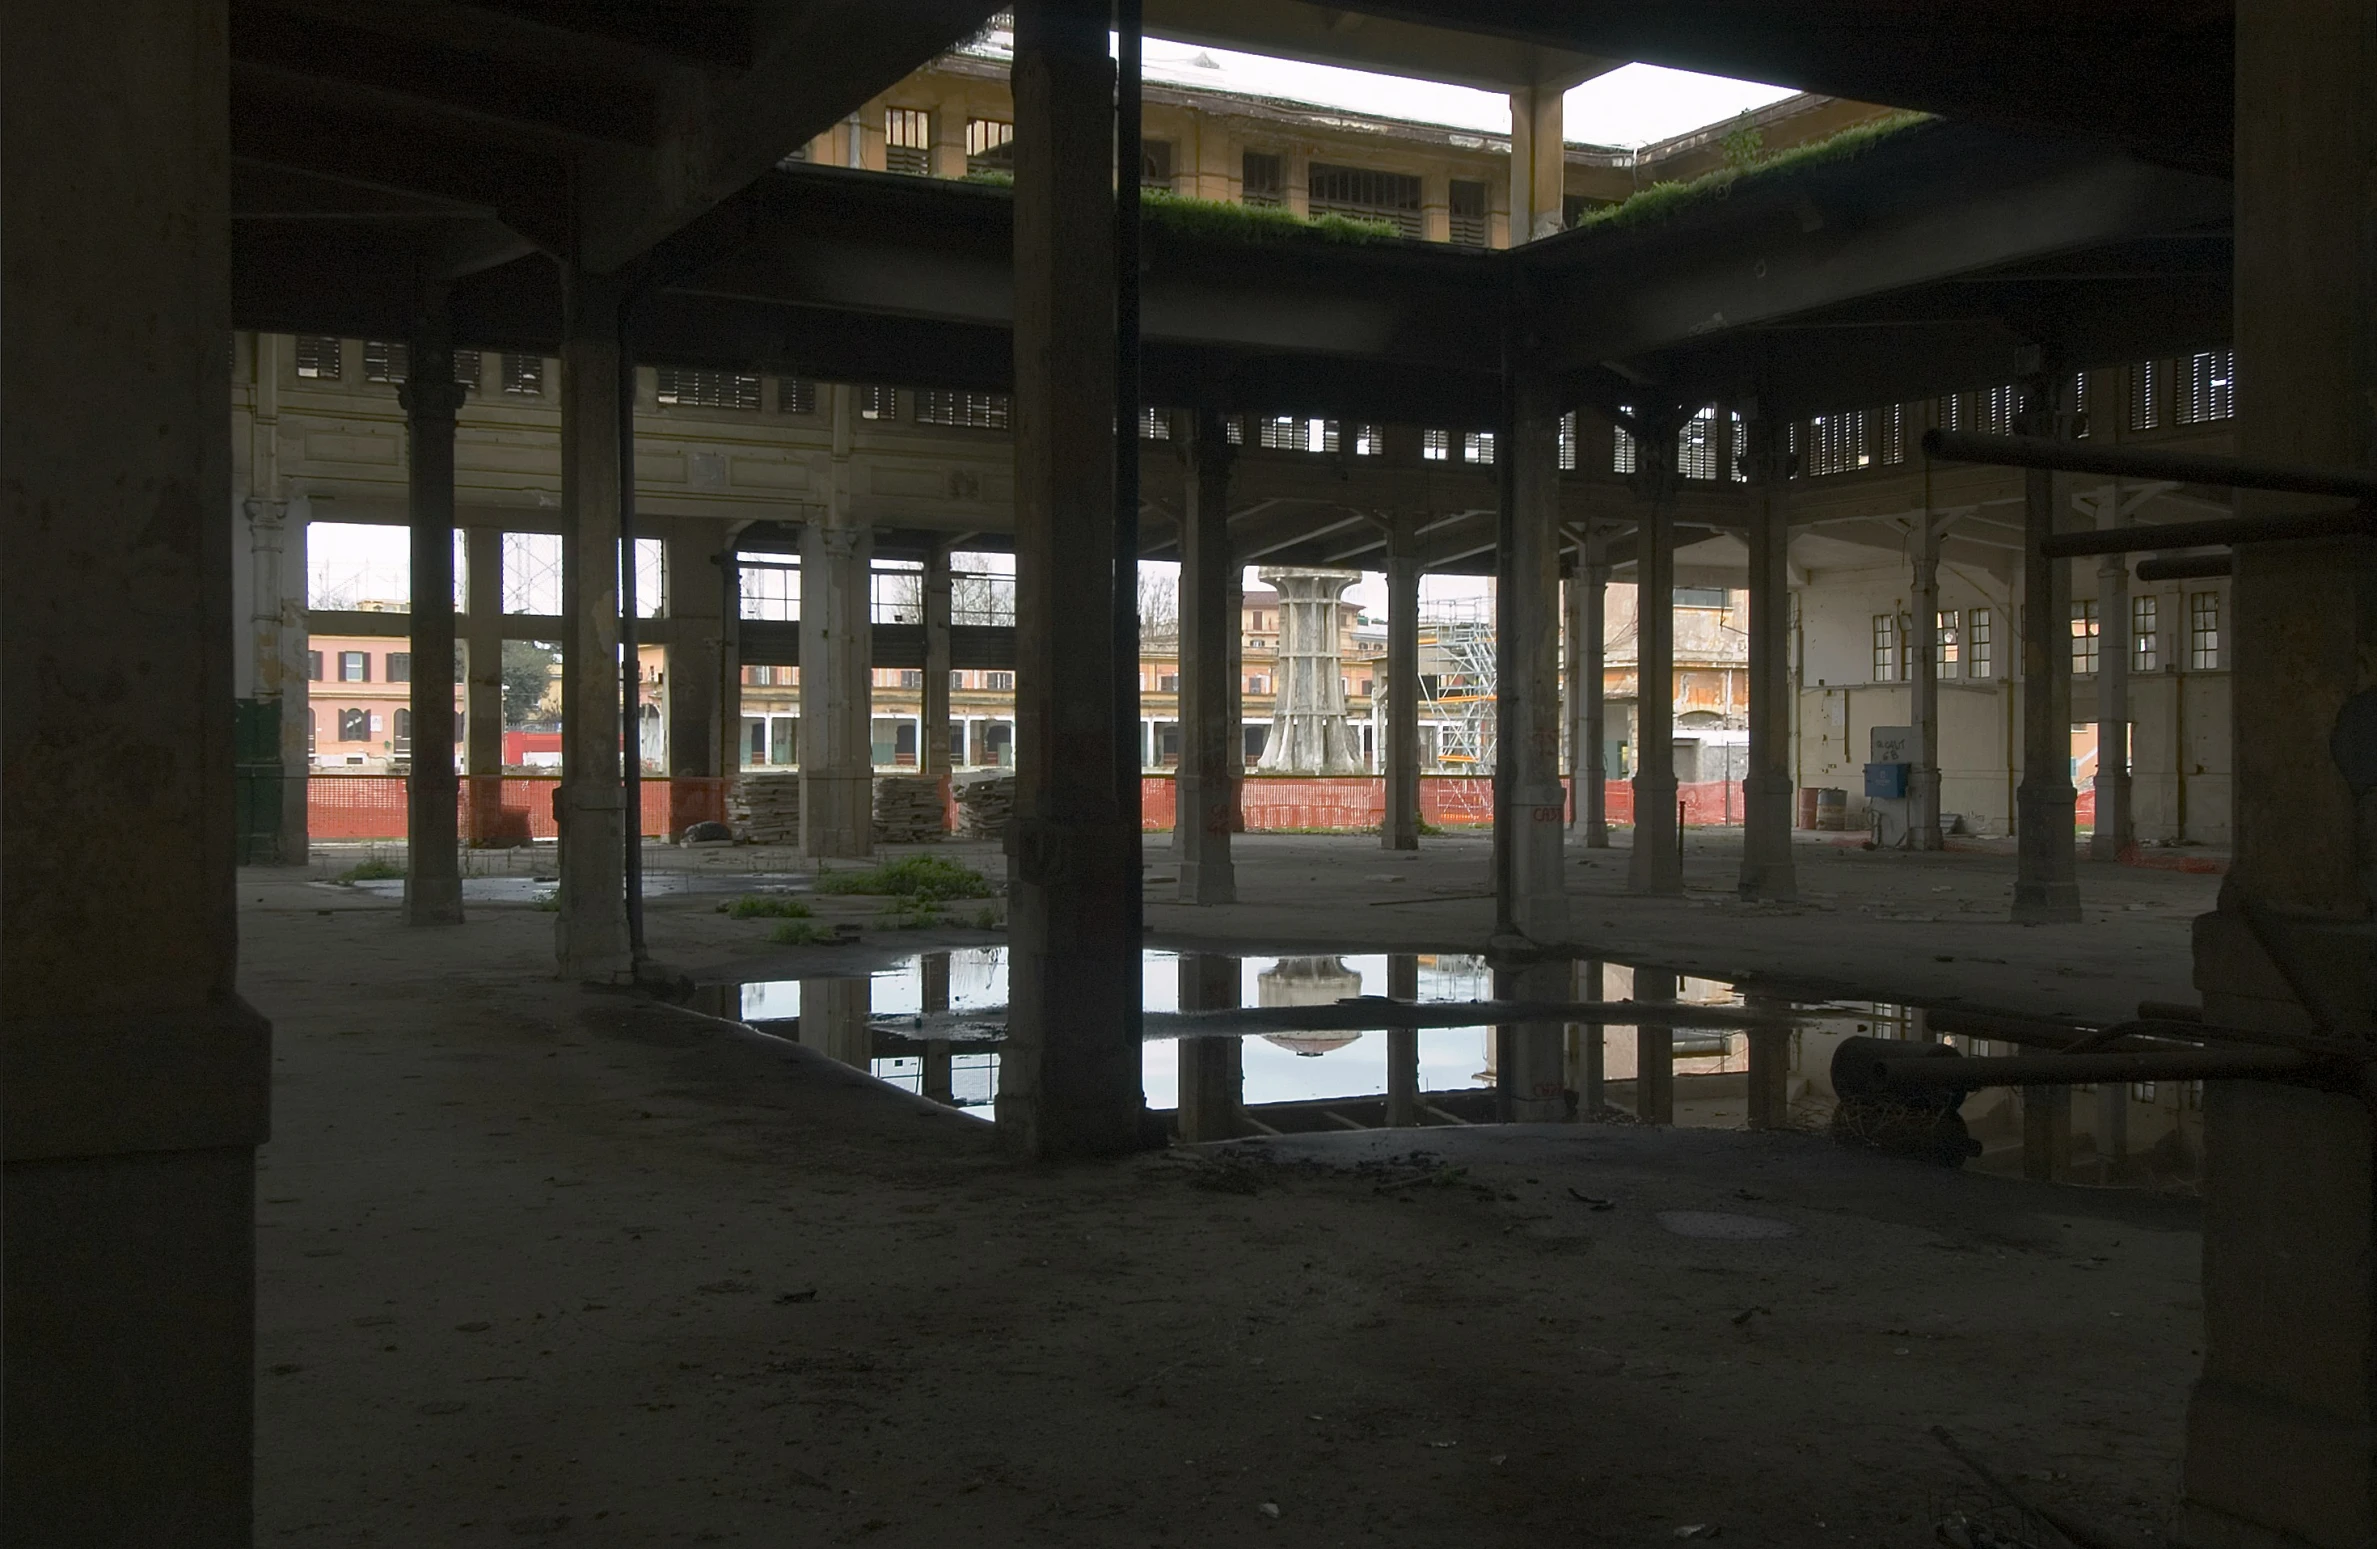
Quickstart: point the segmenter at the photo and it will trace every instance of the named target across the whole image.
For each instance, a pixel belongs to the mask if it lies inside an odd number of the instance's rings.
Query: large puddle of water
[[[703,986],[696,1007],[801,1043],[885,1081],[987,1120],[998,1092],[997,1040],[980,1033],[929,1041],[903,1022],[928,1012],[979,1013],[994,1026],[1007,1002],[1005,947],[918,954],[867,974]],[[1383,1031],[1254,1033],[1242,1037],[1243,1105],[1254,1127],[1281,1132],[1373,1127],[1382,1122],[1389,1077],[1389,1039]],[[2058,1176],[2069,1181],[2186,1186],[2200,1178],[2201,1084],[2163,1082],[2116,1088],[2070,1087],[2070,1141]],[[1393,977],[1414,985],[1423,1004],[1492,1000],[1494,976],[1483,957],[1424,953],[1397,963],[1377,955],[1238,957],[1239,1003],[1247,1007],[1309,1006],[1389,993]],[[1842,1040],[1856,1035],[1935,1042],[1922,1008],[1884,1002],[1795,1003],[1788,1055],[1789,1115],[1793,1126],[1820,1131],[1834,1118],[1831,1058]],[[1739,1128],[1748,1122],[1749,1033],[1680,1027],[1673,1032],[1673,1123],[1690,1127]],[[1423,1123],[1489,1122],[1493,1116],[1496,1065],[1493,1027],[1422,1028],[1416,1035]],[[2004,1088],[1973,1092],[1961,1107],[1965,1124],[1981,1149],[1974,1168],[2018,1177],[2023,1171],[2023,1093]],[[1631,1117],[1638,1071],[1638,1027],[1614,1022],[1601,1027],[1605,1119]],[[1143,1048],[1142,1084],[1149,1109],[1178,1108],[1181,1053],[1176,1040],[1151,1035]],[[1142,958],[1143,1007],[1150,1012],[1181,1011],[1182,954],[1150,949]],[[1744,1007],[1742,991],[1724,981],[1684,976],[1675,980],[1678,1006]],[[1603,999],[1633,997],[1635,969],[1610,962],[1603,967]],[[1579,1085],[1589,1027],[1573,1026],[1568,1033],[1571,1086]],[[1987,1040],[1950,1036],[1944,1040],[1971,1056],[2021,1052]]]

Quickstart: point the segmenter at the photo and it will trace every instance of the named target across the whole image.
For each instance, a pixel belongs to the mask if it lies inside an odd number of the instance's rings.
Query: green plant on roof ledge
[[[1143,190],[1141,199],[1144,223],[1183,235],[1246,243],[1312,240],[1351,245],[1364,245],[1405,240],[1399,230],[1389,222],[1328,214],[1315,217],[1300,216],[1284,208],[1186,197],[1161,190]]]
[[[1686,182],[1656,182],[1620,202],[1589,211],[1574,221],[1575,229],[1605,229],[1627,227],[1669,217],[1693,205],[1729,195],[1736,185],[1763,182],[1773,177],[1832,162],[1850,159],[1915,126],[1934,121],[1932,115],[1904,110],[1863,124],[1853,125],[1824,138],[1763,156],[1744,142],[1744,161],[1734,162],[1738,130],[1725,138],[1727,165]]]

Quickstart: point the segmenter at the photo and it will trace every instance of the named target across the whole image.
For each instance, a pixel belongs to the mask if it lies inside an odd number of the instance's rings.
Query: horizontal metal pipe
[[[2001,1086],[2063,1085],[2174,1080],[2276,1078],[2302,1074],[2321,1063],[2312,1055],[2282,1049],[2226,1049],[2161,1052],[2099,1052],[2071,1055],[2030,1055],[1982,1058],[1886,1058],[1874,1060],[1871,1069],[1876,1083],[1904,1090],[1962,1090]]]
[[[2135,572],[2140,581],[2157,581],[2223,577],[2233,574],[2234,560],[2232,553],[2147,558],[2136,563]]]
[[[2377,532],[2377,519],[2364,509],[2342,511],[2087,530],[2053,535],[2040,543],[2040,553],[2050,559],[2214,545],[2313,539]]]
[[[2377,474],[2351,469],[2251,462],[2226,457],[2032,436],[2002,436],[1936,429],[1925,432],[1922,443],[1929,455],[1964,462],[2099,474],[2149,481],[2166,481],[2370,500],[2377,499]]]

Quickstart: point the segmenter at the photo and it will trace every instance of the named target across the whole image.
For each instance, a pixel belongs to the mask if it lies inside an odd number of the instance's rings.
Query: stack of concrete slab
[[[946,832],[941,776],[937,775],[877,775],[874,784],[873,834],[876,843],[915,843],[942,839]]]
[[[1015,779],[1011,774],[980,774],[957,777],[953,792],[958,809],[958,835],[963,838],[1004,840],[1014,803]]]
[[[737,837],[746,842],[768,844],[798,844],[801,830],[800,775],[796,772],[747,772],[736,777],[728,793],[727,818]]]

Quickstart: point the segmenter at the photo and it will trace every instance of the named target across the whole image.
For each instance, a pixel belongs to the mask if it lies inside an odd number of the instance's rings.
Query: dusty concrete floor
[[[1021,1169],[996,1157],[987,1132],[795,1048],[644,1001],[553,984],[549,916],[522,904],[481,906],[461,929],[406,931],[388,901],[288,874],[242,873],[244,990],[277,1023],[275,1132],[260,1173],[259,1543],[1520,1544],[1665,1541],[1697,1522],[1752,1544],[1926,1543],[1933,1512],[1974,1498],[1927,1428],[1943,1424],[2038,1494],[2145,1542],[2174,1495],[2182,1401],[2197,1364],[2196,1229],[2187,1204],[2111,1191],[2035,1186],[1845,1153],[1820,1138],[1596,1127],[1307,1137],[1259,1144],[1246,1164],[1186,1152],[1097,1166]],[[2003,901],[2011,862],[1997,856],[1887,857],[1810,851],[1801,912],[1747,911],[1716,893],[1725,857],[1696,855],[1687,901],[1619,905],[1612,862],[1579,868],[1579,923],[1605,952],[1714,974],[1771,973],[1905,999],[1927,986],[1983,1004],[2100,1015],[2185,993],[2186,917],[2208,905],[2215,878],[2084,867],[2092,920],[2074,931],[2020,930],[1945,901]],[[1346,840],[1259,839],[1245,845],[1244,904],[1196,922],[1205,937],[1456,949],[1484,930],[1483,901],[1378,902],[1483,889],[1484,843],[1455,839],[1391,861]],[[668,962],[751,978],[796,971],[803,959],[692,895],[651,904],[653,949]],[[1677,1235],[1675,1210],[1779,1223],[1791,1236],[1737,1241]],[[674,857],[711,870],[775,864],[750,851]],[[1158,907],[1150,923],[1175,932],[1191,911]]]

